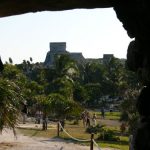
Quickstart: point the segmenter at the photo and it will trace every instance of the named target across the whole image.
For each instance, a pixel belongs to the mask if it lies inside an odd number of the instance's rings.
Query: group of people
[[[88,127],[92,125],[95,126],[96,126],[96,120],[97,118],[95,112],[92,117],[91,117],[89,112],[85,110],[86,111],[83,111],[81,115],[81,119],[83,120],[83,125],[84,127]]]

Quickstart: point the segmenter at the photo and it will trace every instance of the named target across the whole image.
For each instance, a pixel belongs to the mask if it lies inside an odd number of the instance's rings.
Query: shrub
[[[95,126],[91,126],[86,129],[86,132],[91,134],[92,133],[96,134],[102,131],[104,126],[106,125],[97,125]]]
[[[118,141],[121,139],[119,137],[115,136],[115,135],[114,131],[113,131],[109,129],[103,129],[103,130],[100,134],[97,139],[99,140],[112,141]]]

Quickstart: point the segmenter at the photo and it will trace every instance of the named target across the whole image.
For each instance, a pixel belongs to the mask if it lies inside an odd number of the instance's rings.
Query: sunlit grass
[[[44,131],[40,129],[24,129],[26,128],[22,129],[20,128],[17,130],[23,134],[23,135],[33,137],[39,137],[52,138],[57,136],[57,134],[56,129],[49,129],[46,131]]]
[[[119,120],[120,118],[120,112],[107,112],[105,113],[106,119],[115,120]]]
[[[105,112],[105,119],[115,120],[119,120],[120,118],[120,114],[122,113],[118,112]],[[90,114],[93,115],[91,114],[96,113],[97,117],[100,118],[101,118],[101,111],[99,110],[100,111],[90,110]]]
[[[118,149],[123,150],[128,150],[128,136],[120,136],[120,130],[119,126],[115,126],[110,127],[109,125],[109,129],[113,130],[119,136],[120,140],[118,141],[100,141],[96,140],[98,136],[98,134],[95,134],[94,137],[96,141],[100,146],[101,147],[109,147]],[[90,139],[91,135],[89,133],[85,132],[87,130],[83,127],[82,120],[81,122],[80,120],[78,125],[73,125],[73,122],[67,121],[66,120],[65,129],[66,131],[74,137],[80,139]],[[56,124],[55,127],[53,126],[46,131],[42,131],[42,130],[37,128],[35,129],[18,129],[20,132],[27,136],[36,137],[55,138],[57,137],[57,128]],[[86,145],[90,145],[90,142],[77,142],[69,137],[64,132],[60,132],[60,138],[74,142],[80,144]],[[107,125],[106,128],[108,128]]]
[[[119,120],[120,118],[120,112],[105,112],[105,119],[115,120]],[[98,113],[99,116],[101,116],[101,113]]]

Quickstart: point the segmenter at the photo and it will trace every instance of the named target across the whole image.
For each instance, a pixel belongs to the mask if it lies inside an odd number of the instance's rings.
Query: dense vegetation
[[[138,94],[139,89],[139,83],[137,77],[134,73],[127,70],[124,63],[120,59],[114,58],[104,63],[96,62],[91,62],[83,64],[79,64],[66,55],[62,55],[56,58],[54,67],[48,68],[44,67],[42,63],[32,63],[32,58],[28,61],[24,60],[21,64],[14,65],[12,59],[10,58],[8,63],[4,64],[4,69],[0,76],[0,121],[0,127],[1,131],[5,126],[8,126],[14,128],[17,121],[17,114],[24,111],[24,106],[27,105],[28,109],[28,115],[35,116],[36,111],[41,111],[43,116],[43,121],[48,117],[60,119],[78,119],[83,108],[99,108],[104,107],[109,110],[111,105],[116,106],[117,111],[121,109],[122,113],[121,120],[125,120],[126,122],[130,123],[137,118],[138,114],[135,113],[135,107],[132,107],[130,101],[131,100],[135,106],[135,98]],[[46,129],[46,124],[43,124],[43,129]],[[15,114],[10,112],[15,111]]]

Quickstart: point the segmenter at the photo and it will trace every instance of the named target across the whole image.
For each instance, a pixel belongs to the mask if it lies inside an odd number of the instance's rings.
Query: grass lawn
[[[120,112],[105,112],[105,119],[114,120],[119,120],[120,116]],[[101,112],[96,112],[96,114],[100,119],[101,117]],[[91,113],[93,113],[92,110]]]
[[[121,150],[128,150],[129,149],[128,138],[127,136],[119,136],[120,140],[121,141],[114,142],[108,141],[110,142],[106,141],[96,142],[102,147],[108,147],[113,148],[117,148]]]
[[[46,131],[42,131],[42,130],[38,128],[30,129],[31,128],[25,129],[26,128],[22,129],[23,128],[18,129],[19,131],[25,135],[29,136],[34,137],[34,136],[39,137],[53,138],[57,137],[57,130],[56,126],[52,126]],[[80,120],[78,125],[73,125],[73,122],[67,121],[66,120],[65,130],[74,137],[80,139],[90,139],[90,134],[85,132],[85,129],[82,124],[82,120],[81,122]],[[118,141],[100,141],[96,140],[100,147],[106,147],[117,148],[121,150],[127,150],[129,149],[128,145],[128,136],[119,136],[120,140]],[[87,142],[82,142],[80,143],[75,141],[68,137],[64,132],[60,132],[60,138],[67,140],[71,140],[73,142],[80,144],[88,145],[91,143]],[[118,134],[120,129],[119,126],[109,126],[108,128],[114,131]],[[116,116],[119,114],[113,113],[111,114],[112,116]],[[96,139],[98,135],[95,134],[94,136],[95,138]],[[108,115],[110,118],[110,114],[108,114]]]
[[[120,112],[107,112],[105,113],[106,119],[115,120],[119,120],[120,118]]]

